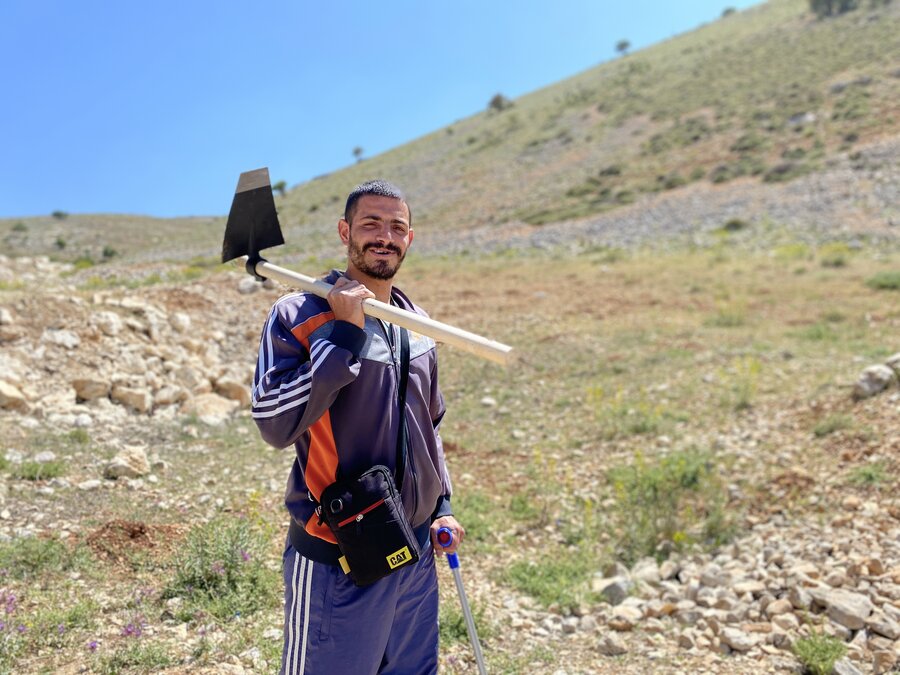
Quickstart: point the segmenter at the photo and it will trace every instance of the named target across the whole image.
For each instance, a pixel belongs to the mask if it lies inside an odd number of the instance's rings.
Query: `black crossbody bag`
[[[398,397],[400,420],[396,453],[396,478],[386,466],[376,465],[355,478],[341,479],[323,489],[316,512],[332,531],[345,560],[341,564],[357,586],[366,586],[403,567],[416,563],[419,558],[418,545],[411,525],[403,508],[401,491],[405,470],[408,431],[406,422],[405,403],[410,359],[408,331],[400,327],[401,354],[401,370]]]

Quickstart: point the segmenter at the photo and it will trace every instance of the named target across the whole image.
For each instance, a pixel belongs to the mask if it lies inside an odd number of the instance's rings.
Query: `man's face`
[[[342,219],[339,223],[339,233],[343,242],[347,245],[349,265],[364,274],[375,279],[384,280],[391,280],[398,270],[413,239],[413,233],[409,221],[410,217],[408,208],[404,202],[398,199],[374,195],[365,195],[358,200],[351,215],[352,223]]]

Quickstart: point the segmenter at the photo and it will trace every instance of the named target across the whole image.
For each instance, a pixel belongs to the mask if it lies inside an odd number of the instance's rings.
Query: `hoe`
[[[243,258],[247,272],[259,279],[272,278],[323,298],[332,290],[332,284],[271,264],[259,255],[261,250],[284,244],[283,238],[275,207],[268,169],[262,168],[241,174],[228,218],[222,252],[222,262]],[[365,299],[362,310],[367,315],[387,321],[467,351],[483,358],[506,365],[511,351],[511,347],[450,325],[433,320],[374,299]]]

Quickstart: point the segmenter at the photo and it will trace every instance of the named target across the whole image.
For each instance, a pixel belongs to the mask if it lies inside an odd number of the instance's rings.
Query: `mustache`
[[[401,249],[397,246],[393,244],[380,245],[373,243],[363,245],[362,252],[375,248],[388,250],[395,253],[399,255],[402,253]]]

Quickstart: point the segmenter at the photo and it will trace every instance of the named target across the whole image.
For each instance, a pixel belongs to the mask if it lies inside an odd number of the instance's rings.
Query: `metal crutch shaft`
[[[453,574],[465,620],[468,634],[474,650],[478,669],[480,675],[487,675],[483,655],[477,634],[473,616],[468,603],[462,580],[458,555],[454,553],[447,553],[447,557],[449,566]],[[445,548],[451,545],[453,538],[453,533],[449,528],[443,527],[438,530],[437,539],[441,546]]]

